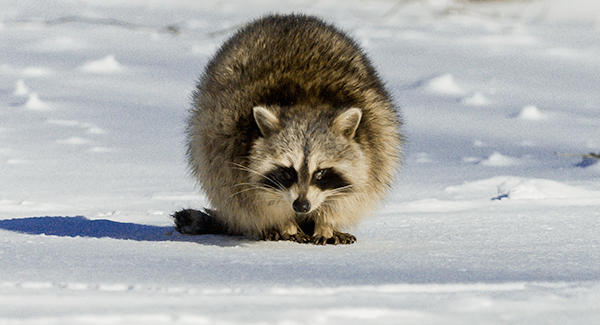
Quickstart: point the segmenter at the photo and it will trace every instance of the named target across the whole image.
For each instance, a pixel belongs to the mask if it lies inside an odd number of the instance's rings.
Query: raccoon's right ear
[[[333,125],[333,130],[338,134],[342,135],[348,139],[354,138],[355,133],[360,123],[362,116],[362,111],[358,108],[350,108],[341,114],[334,120]]]
[[[280,129],[280,124],[279,120],[275,114],[269,110],[264,107],[260,106],[253,107],[253,112],[254,118],[263,136],[266,137]]]

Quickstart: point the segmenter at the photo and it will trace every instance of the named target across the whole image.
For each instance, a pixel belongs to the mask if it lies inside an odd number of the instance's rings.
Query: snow
[[[521,111],[518,116],[518,118],[526,120],[542,120],[547,118],[546,114],[542,112],[535,106],[525,106]]]
[[[444,75],[436,77],[428,81],[426,87],[429,91],[436,94],[445,95],[459,95],[463,93],[463,90],[456,83],[453,76],[450,74],[444,74]]]
[[[520,163],[519,159],[503,155],[499,152],[495,152],[485,159],[481,160],[480,162],[482,165],[496,167],[506,167],[510,166],[517,165]]]
[[[16,84],[15,89],[13,94],[16,96],[25,96],[29,93],[29,89],[28,88],[25,84],[23,80],[19,79]]]
[[[597,0],[546,0],[468,4],[451,0],[435,1],[228,1],[224,2],[83,0],[46,2],[4,1],[0,9],[0,312],[0,324],[441,324],[596,324],[600,314],[600,164],[594,159],[555,154],[581,155],[600,151],[600,97],[597,90],[600,71],[600,10]],[[315,13],[348,31],[365,49],[402,110],[408,140],[404,166],[389,200],[371,217],[351,230],[359,242],[348,246],[318,246],[281,242],[258,242],[222,236],[183,236],[172,231],[171,213],[182,208],[201,208],[208,203],[187,172],[184,143],[185,120],[195,82],[213,52],[240,24],[270,11]]]
[[[28,98],[28,99],[24,105],[24,109],[25,108],[29,110],[50,110],[51,108],[49,104],[41,100],[40,99],[37,93],[31,93]]]
[[[80,68],[82,71],[92,73],[117,73],[122,72],[123,68],[119,62],[115,59],[114,55],[110,55],[105,58],[84,63]]]
[[[462,100],[461,102],[466,105],[475,106],[486,106],[490,104],[489,100],[485,95],[480,92],[475,92],[471,97],[467,97]]]

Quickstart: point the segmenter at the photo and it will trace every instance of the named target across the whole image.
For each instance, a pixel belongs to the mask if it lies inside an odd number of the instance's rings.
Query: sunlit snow
[[[290,1],[144,1],[85,0],[79,1],[4,1],[0,7],[0,301],[0,324],[587,324],[597,324],[600,315],[600,162],[588,154],[600,154],[600,64],[599,1],[587,0],[494,1],[489,3],[446,0],[398,1]],[[402,112],[407,140],[403,167],[389,198],[375,214],[350,230],[359,241],[349,246],[318,246],[281,242],[260,242],[225,236],[183,236],[173,231],[170,214],[182,208],[208,207],[208,200],[198,190],[186,167],[185,126],[193,88],[212,54],[241,24],[270,12],[301,12],[317,15],[339,26],[362,45]]]

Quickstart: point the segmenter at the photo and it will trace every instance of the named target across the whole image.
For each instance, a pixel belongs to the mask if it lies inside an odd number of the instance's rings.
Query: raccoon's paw
[[[297,233],[297,234],[289,236],[290,237],[289,240],[294,242],[301,243],[310,243],[311,239],[312,238],[308,235],[304,233]]]
[[[236,235],[238,234],[228,230],[228,229],[222,222],[215,218],[215,212],[206,208],[205,212],[191,209],[184,209],[173,214],[172,216],[175,224],[174,229],[182,234],[190,235],[213,234],[221,234]]]
[[[279,231],[275,230],[266,230],[268,231],[264,231],[261,237],[262,240],[269,241],[277,241],[281,240],[281,236],[282,237]]]
[[[286,234],[281,232],[277,230],[268,230],[263,233],[263,240],[270,241],[290,241],[300,243],[310,243],[311,237],[300,231],[293,235]]]
[[[342,245],[352,244],[356,242],[356,237],[348,233],[344,233],[336,231],[333,231],[333,236],[329,238],[321,235],[316,234],[312,236],[311,241],[313,244],[320,245],[332,244],[333,245],[344,244]]]
[[[198,218],[197,214],[202,212],[195,210],[189,209],[185,209],[172,214],[175,224],[175,230],[182,234],[195,235],[203,233],[203,228],[201,222],[201,218]]]

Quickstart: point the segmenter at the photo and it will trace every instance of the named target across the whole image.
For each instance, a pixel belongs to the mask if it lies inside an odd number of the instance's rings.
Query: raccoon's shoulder
[[[207,70],[214,72],[232,73],[257,72],[254,68],[263,66],[270,70],[290,69],[294,67],[304,69],[311,67],[302,64],[316,57],[321,61],[343,56],[344,54],[338,52],[357,52],[352,56],[361,55],[360,49],[351,38],[334,26],[314,16],[298,14],[288,15],[268,15],[249,23],[241,28],[221,46],[212,60],[207,66]],[[320,66],[319,62],[311,62]],[[254,77],[257,73],[249,73]],[[324,56],[328,52],[330,57]]]
[[[382,95],[386,95],[384,87],[371,63],[357,44],[343,32],[332,25],[314,16],[294,14],[290,15],[270,15],[254,21],[239,30],[221,47],[206,68],[203,80],[206,87],[214,87],[211,92],[227,89],[241,96],[245,94],[251,97],[245,99],[259,105],[273,101],[277,104],[286,105],[300,98],[321,99],[337,106],[348,105],[355,101],[359,90],[371,89]]]
[[[394,128],[398,125],[396,110],[390,96],[371,63],[358,45],[342,31],[318,18],[311,16],[293,14],[289,15],[269,15],[254,21],[243,27],[225,42],[208,64],[194,94],[195,111],[202,123],[214,126],[213,132],[244,141],[244,149],[258,135],[252,113],[254,106],[275,106],[286,110],[290,107],[305,107],[309,109],[320,107],[329,114],[335,115],[350,107],[356,107],[362,110],[361,134],[371,133],[384,124]]]

